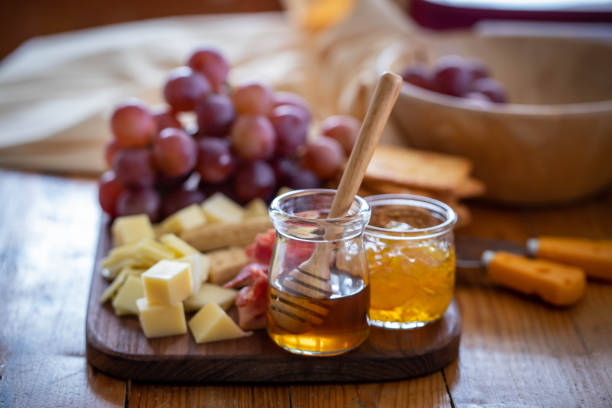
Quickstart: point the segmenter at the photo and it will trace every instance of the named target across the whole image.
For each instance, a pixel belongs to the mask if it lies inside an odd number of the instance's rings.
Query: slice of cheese
[[[244,337],[250,334],[243,331],[225,312],[220,306],[215,303],[209,303],[190,319],[188,325],[197,344],[198,343],[210,342]]]
[[[176,260],[182,262],[188,262],[191,266],[192,290],[191,295],[195,295],[199,292],[203,282],[207,280],[209,272],[210,265],[210,261],[207,255],[199,254],[193,254]]]
[[[258,198],[254,199],[247,204],[243,215],[243,219],[247,219],[260,217],[264,217],[268,216],[268,207],[262,199]]]
[[[180,257],[187,256],[195,254],[199,254],[199,251],[188,244],[177,236],[173,234],[165,234],[160,237],[160,241],[164,244],[170,249],[174,252],[175,256]]]
[[[145,238],[154,238],[155,236],[153,229],[148,216],[144,214],[135,215],[120,217],[113,222],[112,229],[113,241],[115,246],[123,245],[137,242]]]
[[[216,284],[221,285],[234,278],[247,263],[248,259],[243,249],[238,247],[231,248],[213,251],[208,253],[210,258],[210,264],[211,264],[209,277],[210,282]]]
[[[237,295],[237,291],[233,289],[227,289],[217,285],[211,284],[203,284],[201,288],[197,294],[191,296],[184,300],[183,304],[186,311],[194,311],[199,310],[209,303],[215,303],[225,310],[229,309],[234,303]]]
[[[243,218],[244,211],[242,207],[221,193],[216,193],[206,200],[202,205],[202,209],[208,222],[215,223],[239,223]]]
[[[200,205],[196,204],[193,204],[180,210],[164,220],[161,225],[162,230],[169,233],[179,234],[185,230],[195,228],[205,224],[206,222],[206,218]]]
[[[104,303],[112,297],[113,297],[123,284],[129,275],[129,269],[131,268],[127,267],[122,269],[120,273],[115,277],[113,281],[106,289],[101,296],[100,303]]]
[[[130,275],[119,289],[112,303],[115,310],[116,315],[120,316],[127,314],[138,314],[138,310],[136,304],[136,300],[144,296],[144,289],[140,278],[135,276]]]
[[[141,275],[142,281],[144,285],[144,295],[149,302],[161,304],[175,304],[181,302],[191,294],[192,290],[191,265],[189,263],[167,260],[161,260]]]
[[[182,303],[167,305],[154,304],[150,302],[145,298],[141,298],[136,301],[140,323],[146,337],[151,338],[183,334],[187,331],[183,305]]]

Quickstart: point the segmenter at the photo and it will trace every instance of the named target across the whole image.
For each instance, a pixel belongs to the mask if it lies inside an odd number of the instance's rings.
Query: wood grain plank
[[[199,406],[204,407],[238,407],[242,408],[253,407],[289,407],[291,403],[289,387],[277,386],[189,386],[153,384],[132,382],[130,390],[130,406],[139,407],[186,407],[186,408]]]
[[[451,407],[450,399],[441,372],[437,372],[428,376],[422,377],[407,381],[361,384],[325,385],[291,385],[291,394],[294,407],[330,408],[335,407],[377,408],[394,407]]]
[[[465,323],[459,360],[444,369],[455,406],[561,406],[565,407],[584,406],[604,407],[612,405],[610,387],[611,382],[612,352],[609,345],[612,334],[612,285],[589,282],[585,298],[572,308],[566,309],[549,307],[532,298],[524,297],[502,289],[473,286],[459,287],[456,293]],[[543,209],[502,209],[487,205],[471,205],[475,222],[461,231],[471,235],[508,239],[523,243],[528,237],[545,234],[608,238],[612,237],[612,220],[610,216],[612,205],[612,191],[596,199],[562,207]]]
[[[0,282],[0,363],[0,406],[44,407],[49,406],[122,406],[124,401],[125,382],[113,379],[87,367],[85,356],[84,328],[86,296],[97,230],[93,183],[0,170]]]

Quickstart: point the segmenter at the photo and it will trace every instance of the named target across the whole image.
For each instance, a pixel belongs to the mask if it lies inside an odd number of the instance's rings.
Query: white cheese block
[[[177,257],[183,257],[195,254],[199,254],[200,252],[175,235],[173,234],[164,234],[159,238],[162,243],[171,250],[172,250]]]
[[[140,323],[146,337],[151,338],[183,334],[187,331],[184,311],[182,303],[167,305],[152,304],[145,298],[141,298],[136,301]]]
[[[245,210],[243,215],[243,219],[248,219],[262,217],[268,217],[268,207],[266,203],[260,198],[256,198],[251,201],[246,205]]]
[[[127,314],[138,314],[138,310],[136,304],[136,300],[144,296],[144,289],[140,278],[135,276],[130,275],[119,289],[112,303],[116,314],[119,316]]]
[[[192,288],[191,265],[185,262],[180,262],[172,260],[161,260],[141,275],[142,281],[144,285],[144,295],[151,303],[166,304],[173,304],[180,303],[192,293]]]
[[[202,203],[202,209],[208,222],[215,223],[239,223],[243,218],[244,211],[242,207],[221,193],[215,193],[215,194]]]
[[[206,223],[206,219],[200,205],[196,204],[193,204],[180,210],[164,220],[161,225],[161,229],[166,232],[169,233],[179,234],[185,230],[195,228],[205,224]]]
[[[208,303],[191,319],[188,324],[196,343],[200,343],[209,342],[232,339],[244,337],[252,333],[243,331],[225,312],[220,306],[215,303]]]
[[[153,229],[148,216],[144,214],[135,215],[120,217],[114,221],[112,227],[113,242],[115,246],[135,243],[145,238],[153,238],[155,237]]]
[[[189,263],[191,266],[192,290],[191,295],[195,295],[199,292],[203,282],[207,280],[209,272],[210,266],[210,260],[207,255],[199,254],[194,254],[178,259],[176,261]]]
[[[217,285],[211,284],[203,284],[200,290],[197,294],[191,296],[184,300],[183,304],[186,311],[194,311],[199,310],[209,303],[215,303],[225,310],[229,309],[234,303],[237,295],[237,291],[233,289],[227,289]]]

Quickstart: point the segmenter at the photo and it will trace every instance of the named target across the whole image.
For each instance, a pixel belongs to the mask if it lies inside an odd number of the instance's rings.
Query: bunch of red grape
[[[402,74],[404,81],[425,89],[452,96],[466,98],[476,101],[507,103],[507,95],[505,90],[499,82],[491,78],[488,68],[479,60],[471,59],[467,60],[455,55],[441,57],[437,60],[432,70],[419,63],[407,68]]]
[[[258,197],[268,202],[282,186],[298,189],[319,187],[321,183],[334,177],[340,169],[356,138],[360,125],[356,119],[346,116],[333,116],[323,121],[318,139],[307,143],[311,114],[306,102],[296,94],[274,91],[266,85],[255,82],[244,84],[233,89],[227,83],[229,64],[217,49],[201,48],[193,52],[186,65],[170,71],[162,92],[167,106],[153,111],[137,100],[129,101],[116,107],[110,121],[113,138],[106,147],[105,157],[110,170],[103,174],[99,183],[99,199],[102,209],[112,217],[143,213],[148,214],[152,221],[157,221],[191,204],[203,201],[207,196],[220,192],[243,204]],[[197,128],[186,129],[179,117],[187,112],[196,116]]]

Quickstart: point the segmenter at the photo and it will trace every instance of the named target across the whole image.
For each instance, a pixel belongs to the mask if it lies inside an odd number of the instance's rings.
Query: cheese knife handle
[[[612,240],[592,240],[580,238],[571,238],[548,236],[543,236],[527,240],[527,251],[532,256],[582,268],[589,277],[608,281],[612,283]]]
[[[489,278],[495,283],[527,295],[536,295],[544,301],[557,306],[568,306],[576,302],[584,295],[586,288],[586,280],[585,273],[579,268],[543,260],[531,259],[518,255],[505,252],[484,251],[482,259],[482,263],[486,266]]]

